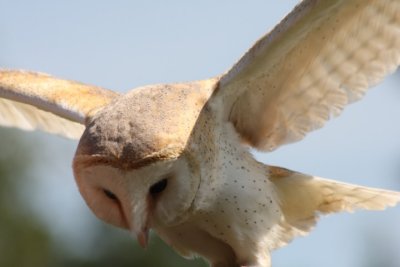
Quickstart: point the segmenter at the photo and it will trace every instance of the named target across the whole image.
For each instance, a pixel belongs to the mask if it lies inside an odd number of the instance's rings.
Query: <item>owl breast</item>
[[[194,238],[190,235],[196,232],[198,236],[202,236],[202,247],[209,250],[221,249],[220,255],[225,255],[225,257],[234,257],[234,261],[230,258],[225,261],[247,265],[257,262],[256,256],[260,255],[260,250],[268,252],[270,245],[268,240],[275,240],[270,237],[278,231],[274,230],[282,216],[274,186],[268,178],[267,166],[256,161],[247,149],[240,144],[231,124],[219,125],[212,125],[213,120],[209,119],[206,123],[210,127],[209,131],[203,124],[203,131],[198,143],[192,146],[199,150],[196,154],[203,155],[199,158],[201,169],[201,182],[194,203],[192,214],[189,221],[177,228],[171,245],[190,255],[190,251],[195,254],[210,253],[201,251],[195,246],[188,244]],[[182,229],[191,229],[186,231]]]

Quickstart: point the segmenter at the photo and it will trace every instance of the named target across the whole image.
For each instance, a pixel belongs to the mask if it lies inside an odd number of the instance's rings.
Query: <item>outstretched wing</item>
[[[100,108],[106,105],[113,99],[119,95],[114,92],[94,86],[90,86],[75,82],[65,80],[57,79],[45,74],[31,72],[21,71],[0,70],[0,125],[20,128],[26,130],[30,130],[39,129],[50,133],[62,135],[69,138],[79,139],[84,129],[85,119]]]
[[[387,75],[394,71],[400,63],[400,1],[396,0],[305,0],[300,4],[278,25],[268,34],[258,41],[233,68],[221,77],[218,91],[214,94],[214,98],[221,98],[221,103],[224,103],[224,118],[232,122],[244,141],[259,149],[272,150],[281,145],[302,139],[308,132],[321,127],[332,115],[336,116],[340,114],[345,105],[361,98],[367,89],[379,82]]]

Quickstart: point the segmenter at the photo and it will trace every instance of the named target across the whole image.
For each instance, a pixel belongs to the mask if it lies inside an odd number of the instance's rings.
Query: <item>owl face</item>
[[[186,212],[192,204],[199,186],[200,178],[193,165],[184,154],[175,159],[162,160],[134,169],[122,169],[112,165],[105,164],[106,160],[100,161],[95,157],[97,163],[93,163],[93,157],[80,155],[74,159],[74,172],[79,189],[86,202],[95,215],[106,222],[119,227],[128,229],[134,233],[142,247],[146,245],[149,228],[165,227],[178,223],[185,218]]]
[[[128,95],[115,102],[89,119],[87,127],[80,140],[74,160],[74,174],[81,193],[89,206],[99,218],[116,226],[129,229],[137,235],[140,243],[145,246],[147,239],[147,233],[149,229],[175,224],[185,218],[185,213],[192,204],[200,182],[199,170],[192,154],[186,147],[192,126],[196,120],[196,115],[189,121],[184,119],[190,112],[180,112],[181,116],[175,116],[168,105],[157,105],[152,109],[147,108],[149,102],[153,99],[161,99],[175,91],[169,87],[154,87],[150,86]],[[200,111],[200,105],[196,110],[197,115]],[[130,112],[124,112],[128,108]]]

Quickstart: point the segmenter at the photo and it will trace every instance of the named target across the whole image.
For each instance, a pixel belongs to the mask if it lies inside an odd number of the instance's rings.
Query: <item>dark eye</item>
[[[110,199],[114,201],[117,201],[118,199],[116,195],[112,192],[106,189],[103,189],[104,194]]]
[[[150,187],[149,191],[152,196],[155,196],[165,190],[166,187],[168,182],[166,178],[165,178],[154,184]]]

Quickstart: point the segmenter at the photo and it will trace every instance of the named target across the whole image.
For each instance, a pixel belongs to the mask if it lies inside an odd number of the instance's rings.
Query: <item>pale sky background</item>
[[[0,68],[24,69],[45,72],[59,77],[76,80],[123,92],[141,85],[208,78],[225,71],[259,38],[270,29],[294,6],[297,1],[185,1],[76,1],[62,1],[38,0],[34,1],[0,0]],[[387,78],[384,83],[369,92],[363,100],[348,107],[341,117],[328,123],[324,129],[314,132],[301,142],[283,147],[273,153],[257,154],[257,158],[265,162],[316,175],[348,182],[400,191],[400,94],[400,78],[398,74]],[[362,212],[330,216],[321,220],[316,229],[306,238],[300,238],[287,247],[273,253],[273,267],[304,266],[344,267],[367,266],[367,255],[374,255],[377,261],[381,257],[396,266],[400,266],[400,206],[383,212]],[[87,223],[93,216],[84,203],[74,182],[70,166],[77,142],[41,133],[25,133],[26,138],[31,139],[38,151],[37,156],[44,162],[32,170],[32,184],[26,190],[27,205],[31,205],[42,217],[62,243],[70,244],[80,251],[84,251],[85,236],[90,234]]]

